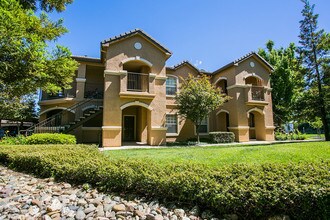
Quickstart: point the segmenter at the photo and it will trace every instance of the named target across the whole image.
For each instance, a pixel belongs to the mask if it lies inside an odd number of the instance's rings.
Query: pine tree
[[[325,71],[329,65],[329,34],[324,31],[323,29],[319,30],[318,25],[318,14],[314,14],[314,10],[315,4],[311,5],[308,0],[300,0],[304,3],[304,7],[302,11],[303,18],[300,22],[300,34],[299,36],[300,40],[299,42],[301,46],[297,49],[307,70],[306,76],[307,84],[307,89],[317,88],[317,99],[316,112],[321,117],[325,133],[325,137],[326,141],[330,141],[329,125],[328,122],[326,108],[326,103],[324,90],[325,76]]]

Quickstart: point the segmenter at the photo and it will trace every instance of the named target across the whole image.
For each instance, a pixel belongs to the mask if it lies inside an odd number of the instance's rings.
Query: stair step
[[[89,111],[90,114],[94,114],[96,112],[94,111]]]
[[[71,122],[68,124],[73,125],[77,124],[75,123],[77,122]]]
[[[92,114],[84,114],[85,117],[88,117]]]

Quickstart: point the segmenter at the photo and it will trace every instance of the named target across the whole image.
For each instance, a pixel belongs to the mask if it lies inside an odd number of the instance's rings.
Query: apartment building
[[[195,75],[206,74],[210,76],[211,83],[218,87],[232,98],[203,121],[200,131],[201,135],[207,136],[210,131],[233,131],[237,142],[245,142],[251,140],[274,140],[274,133],[270,78],[273,67],[256,53],[252,52],[228,64],[213,72],[201,71],[187,61],[181,63],[173,67],[166,67],[166,61],[173,55],[169,50],[143,31],[137,29],[103,41],[100,48],[100,58],[93,58],[82,56],[73,56],[80,64],[76,72],[76,76],[71,89],[61,91],[57,94],[53,95],[42,93],[40,102],[41,112],[40,118],[39,131],[48,131],[70,133],[76,135],[78,141],[84,143],[101,143],[105,147],[119,146],[130,144],[164,145],[166,142],[181,141],[196,137],[196,130],[191,121],[185,120],[178,115],[174,96],[179,91],[182,81],[190,74]]]

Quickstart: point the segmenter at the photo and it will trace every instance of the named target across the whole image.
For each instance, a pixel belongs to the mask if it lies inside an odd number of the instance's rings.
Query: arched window
[[[177,91],[177,77],[172,76],[168,76],[166,80],[166,95],[175,95]]]

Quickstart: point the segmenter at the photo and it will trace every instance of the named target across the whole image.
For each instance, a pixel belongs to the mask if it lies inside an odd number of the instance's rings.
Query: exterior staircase
[[[86,122],[90,120],[103,113],[103,109],[102,102],[92,99],[88,99],[77,103],[48,118],[29,128],[25,131],[25,135],[31,135],[34,133],[68,133],[73,130],[81,126]]]

